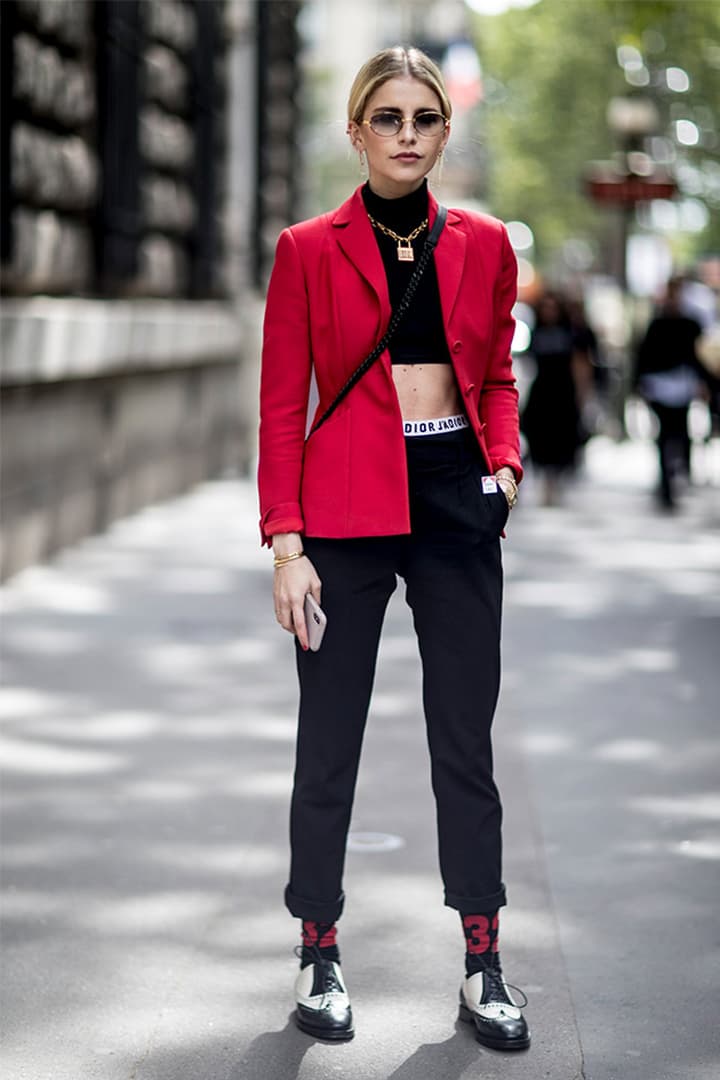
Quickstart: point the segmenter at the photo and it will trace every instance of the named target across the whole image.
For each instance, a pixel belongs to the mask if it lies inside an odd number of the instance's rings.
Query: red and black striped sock
[[[339,962],[340,958],[337,942],[337,929],[335,923],[327,923],[311,920],[302,920],[302,940],[301,969],[318,960],[318,955],[324,959]]]
[[[499,962],[498,952],[499,924],[499,912],[496,910],[492,912],[479,914],[460,914],[466,941],[466,972],[469,977],[489,966],[496,966]]]

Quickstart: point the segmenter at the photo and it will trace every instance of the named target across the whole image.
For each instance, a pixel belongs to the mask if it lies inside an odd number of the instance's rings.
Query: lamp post
[[[617,212],[616,237],[612,255],[612,271],[620,289],[624,328],[621,337],[617,342],[620,379],[617,406],[617,417],[620,430],[624,432],[624,404],[630,379],[629,351],[632,321],[628,292],[627,253],[630,228],[637,204],[655,199],[672,199],[677,190],[674,178],[644,150],[645,140],[660,129],[660,117],[655,101],[637,92],[610,99],[607,109],[607,122],[619,148],[610,161],[591,162],[585,170],[584,183],[586,193],[598,204],[615,208]]]
[[[607,108],[607,122],[620,147],[610,161],[592,163],[585,169],[585,191],[592,199],[600,204],[617,207],[619,213],[613,272],[623,291],[627,291],[627,245],[631,222],[637,203],[654,199],[670,199],[676,194],[676,185],[672,176],[665,170],[658,166],[643,148],[645,139],[659,130],[660,120],[657,105],[645,95],[632,94],[611,98]]]
[[[627,248],[631,222],[634,215],[636,203],[650,197],[672,197],[672,191],[668,193],[667,186],[669,178],[665,176],[656,176],[653,160],[643,150],[643,140],[658,130],[660,119],[657,107],[649,97],[638,95],[626,95],[609,99],[606,115],[608,126],[616,138],[621,148],[616,160],[623,178],[621,186],[622,199],[619,203],[619,222],[616,263],[616,273],[623,292],[627,292]],[[653,190],[659,186],[661,191]]]

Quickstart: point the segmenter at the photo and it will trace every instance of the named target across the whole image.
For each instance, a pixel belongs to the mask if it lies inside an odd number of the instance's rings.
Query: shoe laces
[[[323,997],[335,993],[342,993],[343,989],[337,977],[333,961],[322,958],[318,962],[321,972],[323,984]]]
[[[302,961],[304,952],[309,952],[313,957],[312,962],[319,970],[321,980],[322,994],[319,1009],[330,1008],[333,1004],[333,994],[346,993],[338,980],[333,961],[323,957],[317,945],[307,946],[299,945],[294,948],[294,953]]]
[[[310,945],[301,944],[294,947],[293,951],[295,956],[300,960],[302,966],[307,966],[308,956],[311,963],[321,965],[326,964],[331,962],[328,957],[323,956],[322,952],[316,944]]]
[[[317,936],[315,941],[311,943],[306,942],[304,934],[300,945],[294,948],[294,953],[302,961],[311,958],[311,962],[317,964],[331,960],[337,960],[337,952],[332,956],[325,955],[319,944],[323,939],[327,930],[333,926],[333,923],[327,923],[317,922],[318,931]],[[337,950],[336,944],[332,949]]]
[[[485,981],[486,994],[488,998],[488,1003],[492,1002],[505,1003],[518,1008],[524,1008],[528,1003],[528,999],[523,990],[504,981],[501,968],[498,963],[488,965],[482,969]],[[522,1000],[517,1002],[508,995],[508,989],[520,996]]]

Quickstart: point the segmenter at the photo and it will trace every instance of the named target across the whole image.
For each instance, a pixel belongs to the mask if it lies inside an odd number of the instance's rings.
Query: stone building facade
[[[2,0],[2,78],[0,239],[2,307],[3,576],[10,574],[151,501],[167,497],[222,471],[247,469],[254,451],[257,317],[275,239],[281,227],[296,218],[297,40],[298,0]]]

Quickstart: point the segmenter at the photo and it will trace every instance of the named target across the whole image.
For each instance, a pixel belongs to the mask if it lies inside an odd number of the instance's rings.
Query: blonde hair
[[[382,50],[369,59],[358,72],[352,85],[348,101],[348,121],[357,123],[361,123],[368,100],[385,82],[397,77],[410,76],[429,87],[437,96],[441,104],[441,111],[449,121],[452,111],[452,107],[440,69],[425,53],[414,47],[395,46]]]

